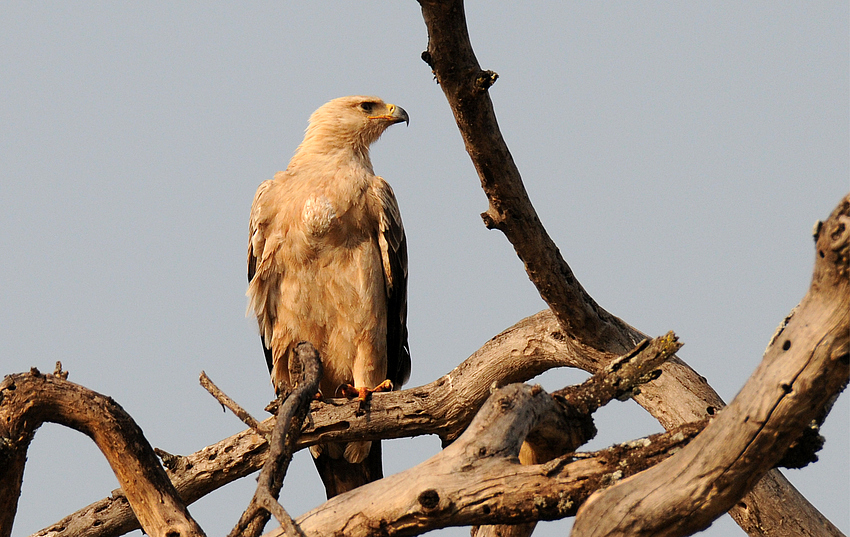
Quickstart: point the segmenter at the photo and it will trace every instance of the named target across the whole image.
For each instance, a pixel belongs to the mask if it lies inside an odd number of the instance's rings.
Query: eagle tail
[[[329,454],[330,449],[322,449],[318,456],[313,457],[314,463],[323,481],[328,499],[353,489],[362,485],[383,478],[380,441],[372,441],[370,451],[365,460],[359,463],[350,463],[342,457],[334,458]]]

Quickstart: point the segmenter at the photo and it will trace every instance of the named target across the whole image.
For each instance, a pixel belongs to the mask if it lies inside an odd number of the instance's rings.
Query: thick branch
[[[781,459],[788,447],[847,384],[850,371],[850,263],[850,196],[846,196],[824,225],[817,227],[817,255],[812,283],[808,292],[771,341],[759,366],[732,403],[687,447],[674,457],[630,480],[593,496],[580,511],[572,534],[578,536],[676,536],[689,535],[703,528],[734,504],[768,470]]]
[[[30,373],[7,376],[0,385],[0,499],[0,506],[6,511],[0,514],[0,535],[7,536],[11,534],[11,527],[20,490],[20,478],[27,448],[37,428],[44,422],[58,423],[77,430],[90,437],[98,446],[110,464],[142,526],[148,534],[159,536],[203,536],[203,531],[191,517],[141,430],[128,414],[112,399],[53,375],[43,375],[33,369]]]
[[[523,263],[530,278],[567,333],[590,344],[599,341],[609,341],[608,345],[596,348],[620,354],[633,347],[642,337],[635,338],[619,329],[619,321],[598,306],[579,283],[540,221],[522,182],[519,171],[501,134],[487,89],[495,80],[495,73],[482,70],[473,52],[466,25],[462,0],[419,0],[429,35],[428,49],[422,56],[429,63],[451,107],[468,152],[477,171],[489,203],[489,210],[482,215],[488,227],[500,229],[512,244]]]
[[[457,438],[489,395],[492,386],[525,381],[553,367],[566,366],[601,369],[600,363],[609,359],[607,355],[579,346],[564,336],[550,311],[545,310],[516,324],[493,338],[450,373],[425,386],[396,392],[375,394],[370,402],[368,420],[359,415],[360,403],[334,399],[326,403],[312,403],[310,423],[302,430],[298,448],[317,443],[342,442],[358,439],[392,438],[435,434],[447,441]],[[192,503],[210,492],[259,469],[266,459],[267,442],[252,430],[246,430],[197,452],[175,460],[168,468],[173,482],[186,503]],[[65,537],[84,532],[92,537],[103,537],[120,535],[139,527],[121,492],[117,489],[110,497],[93,503],[34,535],[38,536]],[[270,417],[259,425],[262,430],[269,430],[274,424]]]
[[[540,420],[565,419],[559,406],[538,386],[515,384],[496,391],[460,438],[437,455],[413,468],[336,497],[298,518],[298,524],[306,535],[345,535],[349,537],[380,535],[415,535],[443,527],[490,523],[518,523],[540,519],[556,519],[572,515],[588,495],[598,488],[608,486],[667,457],[670,452],[680,448],[701,429],[703,424],[691,424],[680,430],[613,447],[597,453],[556,459],[541,465],[519,465],[517,455],[524,438]],[[279,529],[268,535],[280,535]]]
[[[422,57],[431,67],[450,105],[468,152],[491,205],[483,217],[487,227],[500,229],[512,244],[541,296],[551,308],[568,337],[575,338],[581,345],[619,355],[645,336],[640,332],[606,311],[593,300],[579,283],[541,223],[525,191],[519,172],[501,135],[487,90],[495,80],[495,73],[481,69],[472,49],[467,30],[462,0],[419,0],[429,36],[428,48]],[[723,402],[704,380],[682,361],[675,358],[667,363],[659,380],[647,386],[635,400],[643,406],[667,428],[703,418],[723,406]],[[749,535],[787,535],[788,518],[813,532],[822,526],[824,517],[774,470],[766,476],[770,481],[753,489],[742,504],[730,510],[730,514]],[[777,512],[784,514],[783,523],[771,525]]]

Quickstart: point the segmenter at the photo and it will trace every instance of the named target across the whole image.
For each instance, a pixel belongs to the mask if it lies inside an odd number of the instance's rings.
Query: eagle
[[[320,353],[324,373],[319,385],[322,397],[356,394],[364,401],[372,390],[397,389],[408,379],[411,367],[407,328],[407,262],[406,239],[397,201],[390,185],[373,171],[369,148],[391,124],[410,121],[404,109],[371,96],[348,96],[329,101],[312,113],[304,138],[285,170],[259,185],[250,212],[248,255],[248,313],[256,316],[272,383],[278,393],[291,387],[288,369],[289,356],[300,341],[309,341]],[[329,498],[382,477],[380,441],[359,441],[313,446],[311,452]]]

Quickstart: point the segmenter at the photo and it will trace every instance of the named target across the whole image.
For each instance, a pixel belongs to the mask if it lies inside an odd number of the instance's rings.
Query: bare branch
[[[99,447],[111,466],[142,526],[148,534],[158,536],[203,536],[203,532],[190,515],[141,430],[128,414],[110,398],[63,379],[61,375],[43,375],[34,369],[30,373],[7,376],[0,385],[0,448],[3,452],[0,460],[0,535],[9,536],[11,532],[27,448],[38,427],[45,422],[57,423],[74,429],[90,437]]]
[[[428,48],[421,57],[430,65],[448,101],[470,157],[477,171],[491,207],[482,216],[487,227],[500,229],[512,244],[541,296],[551,308],[567,336],[584,346],[619,355],[645,336],[640,332],[606,311],[594,301],[579,283],[541,223],[527,195],[518,170],[501,135],[487,90],[497,78],[494,72],[480,69],[469,39],[462,0],[419,0],[429,36]],[[724,406],[720,398],[701,377],[677,357],[665,364],[661,378],[645,387],[636,398],[667,430],[679,424],[701,419]],[[823,516],[775,470],[767,475],[770,482],[754,487],[742,504],[732,508],[729,513],[749,535],[777,535],[790,525],[786,522],[772,526],[769,521],[778,520],[770,513],[782,512],[783,518],[815,531],[822,526]]]
[[[207,375],[203,370],[199,378],[200,383],[222,406],[227,408],[246,425],[262,436],[266,436],[270,431],[264,430],[260,424],[254,417],[231,398],[224,393]]]
[[[467,150],[478,173],[482,187],[489,200],[489,210],[482,215],[488,228],[496,228],[503,232],[523,262],[529,277],[559,320],[565,331],[580,340],[588,342],[607,341],[607,346],[597,348],[620,354],[633,347],[641,338],[635,338],[620,329],[620,321],[598,306],[579,283],[540,221],[522,182],[519,171],[501,134],[487,89],[496,79],[496,73],[482,70],[473,52],[466,25],[463,2],[459,0],[419,0],[429,35],[428,49],[422,56],[430,65],[452,109]]]
[[[572,533],[578,537],[625,536],[684,536],[701,530],[730,507],[772,467],[780,460],[789,446],[847,384],[850,373],[850,270],[850,199],[848,194],[816,233],[817,251],[813,280],[808,293],[770,342],[762,362],[733,401],[693,442],[674,457],[622,484],[594,495],[580,511]]]
[[[518,523],[540,519],[555,519],[570,516],[594,489],[606,486],[662,460],[697,434],[704,424],[690,424],[674,433],[666,433],[590,454],[567,456],[539,465],[519,465],[517,458],[523,439],[543,419],[569,420],[550,396],[538,386],[513,384],[499,390],[493,394],[461,437],[435,456],[413,468],[336,497],[298,518],[298,525],[306,535],[345,535],[349,537],[380,535],[415,535],[443,527],[487,523]],[[280,529],[266,535],[281,535]]]
[[[359,414],[359,402],[340,399],[312,403],[310,422],[303,427],[298,449],[317,443],[342,442],[358,439],[378,439],[437,434],[447,442],[457,438],[489,395],[492,386],[524,381],[553,367],[564,366],[602,369],[598,364],[608,359],[607,355],[579,346],[564,336],[550,310],[545,310],[516,324],[493,338],[450,373],[425,386],[395,392],[375,394],[370,403],[368,420]],[[180,459],[168,469],[173,482],[186,502],[191,503],[210,492],[259,469],[266,459],[267,445],[265,439],[251,430],[247,430]],[[139,527],[121,492],[117,490],[110,496],[82,509],[34,535],[46,537],[66,537],[84,532],[92,537],[102,537],[120,535]],[[259,424],[263,430],[273,427],[273,417]]]
[[[294,452],[304,419],[317,392],[322,375],[322,364],[317,351],[311,343],[301,342],[295,348],[290,363],[290,378],[296,380],[296,386],[279,408],[271,438],[269,455],[260,474],[256,493],[229,537],[243,536],[248,537],[258,536],[269,519],[270,513],[278,513],[278,519],[291,522],[291,518],[278,503],[277,499]]]
[[[669,332],[665,336],[651,340],[644,339],[631,351],[612,361],[599,372],[577,386],[569,386],[557,391],[553,395],[563,397],[582,413],[590,414],[614,399],[625,400],[640,392],[639,386],[656,379],[661,375],[660,366],[673,356],[682,346],[673,332]]]

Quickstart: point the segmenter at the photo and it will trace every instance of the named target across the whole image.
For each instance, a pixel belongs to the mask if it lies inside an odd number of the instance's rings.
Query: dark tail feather
[[[324,484],[328,499],[362,485],[383,478],[380,441],[373,441],[369,454],[363,462],[354,464],[350,463],[343,458],[332,458],[328,453],[329,449],[324,449],[318,458],[314,458],[314,462]]]

